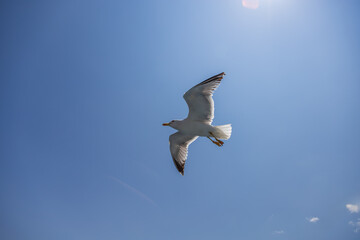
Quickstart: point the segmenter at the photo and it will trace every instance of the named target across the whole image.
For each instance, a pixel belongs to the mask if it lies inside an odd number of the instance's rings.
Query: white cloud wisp
[[[318,217],[314,217],[310,218],[307,218],[308,221],[312,223],[316,223],[317,222],[320,220]]]
[[[360,233],[360,217],[356,222],[350,221],[349,224],[350,225],[355,227],[354,232],[358,233],[359,231]]]
[[[356,204],[346,204],[346,208],[351,212],[349,213],[359,213],[359,206]]]

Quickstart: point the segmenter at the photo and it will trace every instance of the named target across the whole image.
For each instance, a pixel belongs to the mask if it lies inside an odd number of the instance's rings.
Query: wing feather
[[[170,143],[170,150],[172,157],[174,163],[178,171],[183,175],[184,175],[184,168],[188,153],[188,146],[199,137],[197,136],[193,136],[185,135],[179,132],[176,133],[171,135],[170,135],[169,139]]]
[[[214,102],[212,98],[213,93],[219,85],[225,74],[224,72],[207,79],[198,84],[186,92],[183,96],[188,105],[189,109],[189,113],[187,118],[192,120],[205,122],[211,124],[214,117]]]

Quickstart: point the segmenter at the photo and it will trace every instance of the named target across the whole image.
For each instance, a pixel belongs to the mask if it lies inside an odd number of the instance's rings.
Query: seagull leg
[[[220,145],[221,143],[221,147],[224,143],[224,142],[215,137],[212,132],[209,132],[211,136],[215,138]]]
[[[209,137],[207,135],[208,140],[209,139],[215,144],[220,147],[223,146],[218,142],[214,141]]]

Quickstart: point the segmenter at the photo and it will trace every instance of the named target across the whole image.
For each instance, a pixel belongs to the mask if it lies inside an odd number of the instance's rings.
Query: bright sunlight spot
[[[242,5],[246,8],[253,9],[257,9],[259,6],[259,0],[242,0]]]

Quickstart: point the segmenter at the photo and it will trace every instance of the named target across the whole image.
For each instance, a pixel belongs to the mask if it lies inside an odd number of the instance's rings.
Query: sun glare
[[[243,7],[251,9],[257,9],[259,6],[259,0],[242,0],[242,3]]]

